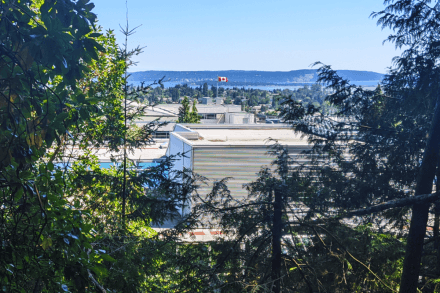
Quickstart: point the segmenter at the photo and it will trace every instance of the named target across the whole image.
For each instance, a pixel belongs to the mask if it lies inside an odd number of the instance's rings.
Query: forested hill
[[[160,79],[165,76],[165,80],[175,83],[185,83],[199,85],[207,82],[208,84],[215,83],[218,76],[223,76],[229,78],[229,85],[298,85],[312,83],[316,82],[317,78],[317,69],[302,69],[304,70],[280,71],[245,71],[239,70],[217,71],[149,71],[135,72],[131,73],[129,80],[138,82],[142,81],[149,82]],[[356,84],[363,85],[381,81],[385,75],[379,73],[367,71],[343,70],[338,70],[340,76],[349,80]]]

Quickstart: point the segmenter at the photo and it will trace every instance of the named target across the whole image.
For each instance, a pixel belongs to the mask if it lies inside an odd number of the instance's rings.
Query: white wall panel
[[[170,133],[170,139],[168,148],[167,153],[167,155],[175,157],[174,158],[174,162],[173,160],[174,165],[173,169],[178,171],[182,171],[183,169],[184,159],[185,158],[180,155],[184,152],[184,142],[173,133]]]

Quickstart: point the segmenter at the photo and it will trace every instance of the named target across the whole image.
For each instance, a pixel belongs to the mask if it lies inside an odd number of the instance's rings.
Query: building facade
[[[186,168],[208,179],[207,185],[201,185],[197,192],[203,196],[211,191],[213,182],[229,177],[228,186],[233,197],[241,199],[247,196],[247,190],[243,188],[243,184],[251,183],[257,179],[259,171],[264,167],[270,167],[274,158],[268,154],[270,147],[269,138],[275,139],[281,144],[287,146],[290,154],[300,160],[303,151],[310,149],[309,144],[285,125],[217,125],[213,126],[205,125],[185,125],[177,124],[170,135],[170,139],[166,155],[176,157],[174,169],[182,171]]]

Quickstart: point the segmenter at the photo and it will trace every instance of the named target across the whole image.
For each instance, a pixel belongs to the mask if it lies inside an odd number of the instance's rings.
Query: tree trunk
[[[435,204],[435,210],[434,208],[435,214],[433,231],[434,241],[434,248],[436,252],[436,273],[439,274],[440,272],[440,253],[439,249],[440,245],[439,231],[440,227],[440,203],[438,200]]]
[[[282,208],[282,194],[280,190],[275,190],[274,212],[273,216],[272,237],[272,274],[273,288],[272,292],[277,293],[281,292],[280,284],[281,285],[280,279],[281,275],[281,248],[282,226],[282,214],[281,216]]]
[[[436,270],[437,274],[440,274],[440,237],[439,233],[440,229],[440,201],[435,202],[435,211],[434,230],[433,228],[435,242],[434,243],[434,248],[436,252],[437,261],[436,266]],[[440,153],[439,156],[437,165],[436,180],[436,192],[440,192]]]
[[[400,289],[400,293],[416,293],[420,271],[423,246],[425,236],[430,203],[420,203],[414,204],[412,214],[411,222],[408,237]],[[432,192],[433,182],[436,172],[436,168],[439,156],[440,134],[440,96],[438,96],[432,124],[419,173],[416,186],[415,195],[426,194]]]

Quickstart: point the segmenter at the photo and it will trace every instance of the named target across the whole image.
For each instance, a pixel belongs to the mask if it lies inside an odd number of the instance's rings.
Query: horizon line
[[[319,69],[296,69],[287,71],[277,70],[239,70],[235,69],[225,70],[177,70],[157,69],[150,69],[148,70],[129,71],[128,73],[142,72],[149,71],[160,71],[181,72],[218,72],[233,71],[254,72],[256,71],[261,72],[288,72],[304,70],[313,70],[317,71]],[[347,69],[334,69],[332,70],[339,71],[355,71],[370,72],[384,75],[387,73],[383,73],[375,71],[367,70]]]

